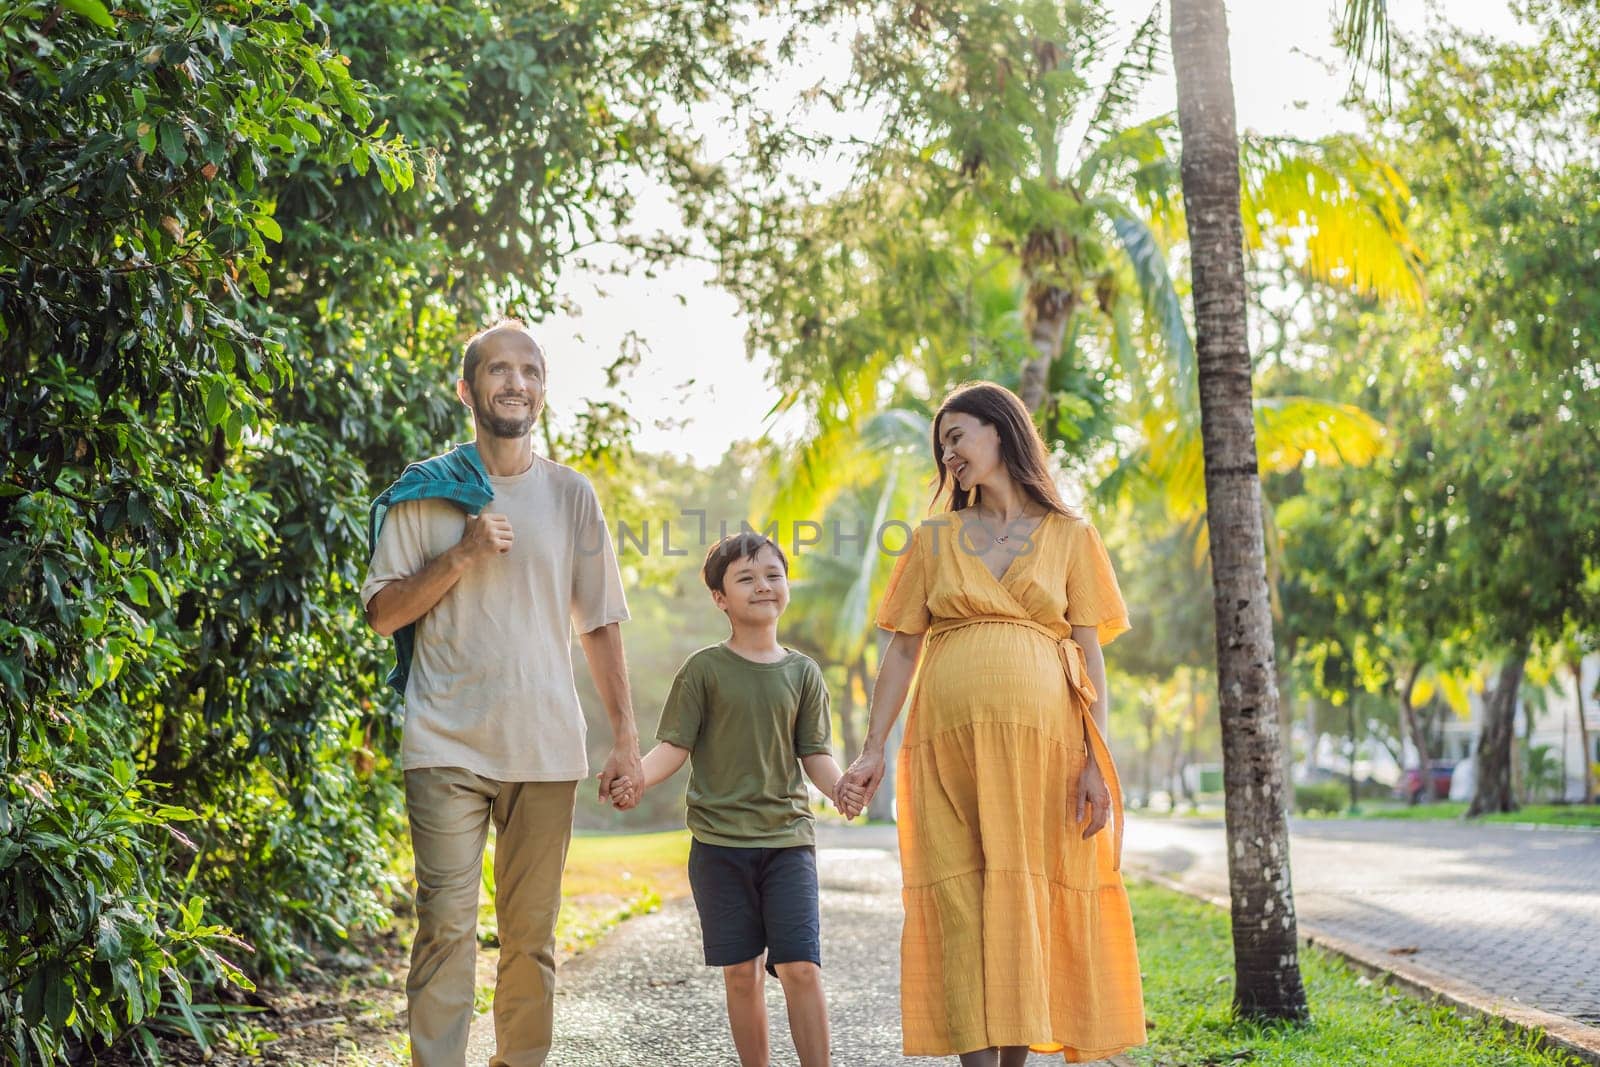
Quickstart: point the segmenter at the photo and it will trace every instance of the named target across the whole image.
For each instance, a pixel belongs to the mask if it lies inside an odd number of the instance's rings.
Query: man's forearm
[[[366,618],[373,629],[387,637],[418,620],[435,606],[457,583],[470,565],[471,557],[456,545],[433,559],[414,575],[386,585],[373,596],[366,606]]]
[[[619,624],[612,623],[580,636],[580,641],[597,691],[610,721],[614,744],[638,750],[638,737]]]

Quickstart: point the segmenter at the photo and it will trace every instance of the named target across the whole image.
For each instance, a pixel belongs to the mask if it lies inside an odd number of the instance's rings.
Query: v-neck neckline
[[[1019,560],[1038,551],[1036,543],[1030,551],[1012,554],[1006,565],[998,575],[989,567],[981,551],[971,554],[978,565],[998,586],[1009,592],[1007,580]],[[1032,540],[1043,528],[1053,513],[1047,510],[1029,530],[1020,537],[1024,540]],[[976,510],[972,508],[966,508],[956,513],[961,517],[962,525],[958,537],[964,532],[969,519],[967,514]],[[965,545],[958,545],[956,550],[966,552]]]

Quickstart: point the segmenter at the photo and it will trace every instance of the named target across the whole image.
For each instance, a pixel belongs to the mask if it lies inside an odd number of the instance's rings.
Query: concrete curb
[[[1415,963],[1333,936],[1301,920],[1297,928],[1304,941],[1337,955],[1365,974],[1389,976],[1402,988],[1415,995],[1446,1004],[1468,1014],[1496,1021],[1514,1030],[1535,1036],[1542,1046],[1572,1055],[1584,1062],[1600,1067],[1600,1028],[1588,1026],[1571,1019],[1520,1004]],[[1230,911],[1232,903],[1134,863],[1131,872],[1152,883]]]

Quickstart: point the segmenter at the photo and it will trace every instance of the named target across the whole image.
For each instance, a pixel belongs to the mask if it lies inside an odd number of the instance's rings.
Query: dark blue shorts
[[[767,952],[766,969],[775,975],[776,964],[807,961],[820,965],[820,935],[818,885],[814,846],[778,848],[734,847],[706,844],[696,840],[691,843],[688,874],[702,929],[705,963],[710,966],[727,966],[751,960]]]

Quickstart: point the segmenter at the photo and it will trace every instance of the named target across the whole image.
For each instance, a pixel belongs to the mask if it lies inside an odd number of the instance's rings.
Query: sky
[[[605,387],[603,371],[631,331],[645,346],[640,367],[620,388],[640,426],[635,445],[645,451],[686,455],[700,465],[713,465],[733,441],[758,438],[767,429],[784,438],[800,428],[792,421],[770,426],[767,416],[778,395],[766,381],[763,361],[747,356],[743,320],[733,299],[717,287],[709,264],[684,261],[653,278],[569,271],[561,280],[561,294],[581,313],[553,316],[536,328],[549,356],[551,409],[559,425],[588,399],[616,398]],[[1350,67],[1332,45],[1333,6],[1291,0],[1233,0],[1228,5],[1233,76],[1239,125],[1263,134],[1314,138],[1361,127],[1356,115],[1340,105],[1350,86]],[[768,105],[781,105],[823,74],[842,75],[849,65],[846,43],[821,40],[815,52],[769,89]],[[1447,21],[1470,30],[1505,37],[1526,37],[1504,0],[1450,0]],[[1446,18],[1442,7],[1424,0],[1387,0],[1394,33],[1420,37],[1428,26]],[[1133,122],[1175,111],[1175,86],[1169,66],[1148,88]],[[639,228],[646,231],[675,224],[675,212],[661,194],[647,190],[640,194]],[[1149,0],[1114,0],[1108,5],[1121,25],[1123,41],[1151,10]],[[821,180],[838,188],[848,180],[848,164],[841,163]]]

